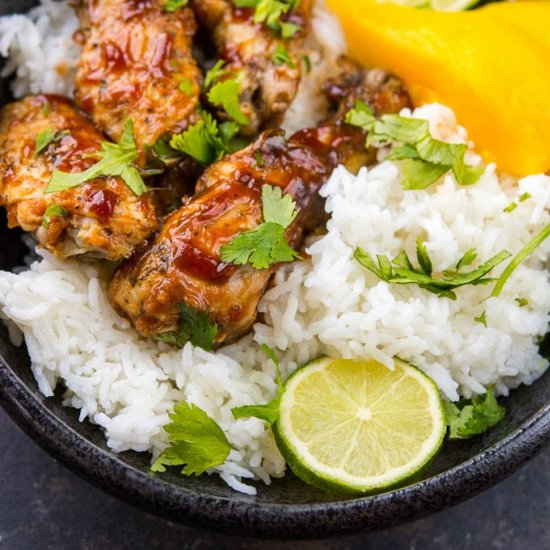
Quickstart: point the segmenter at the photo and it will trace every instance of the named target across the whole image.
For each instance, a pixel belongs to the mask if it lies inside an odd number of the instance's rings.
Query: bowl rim
[[[219,496],[203,494],[174,485],[146,473],[124,462],[113,453],[99,447],[81,435],[54,414],[9,366],[0,353],[0,404],[20,428],[45,450],[75,473],[102,490],[138,508],[176,523],[250,537],[292,539],[314,539],[362,533],[383,529],[435,513],[469,498],[492,486],[519,468],[550,442],[550,401],[519,427],[497,443],[465,461],[432,477],[390,492],[335,502],[308,504],[256,504],[251,497],[242,500]]]

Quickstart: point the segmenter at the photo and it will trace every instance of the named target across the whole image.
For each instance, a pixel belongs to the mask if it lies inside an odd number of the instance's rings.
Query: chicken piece
[[[295,248],[300,246],[306,233],[314,229],[323,218],[323,201],[317,192],[336,166],[343,163],[352,168],[374,160],[375,154],[364,149],[365,133],[343,122],[340,114],[318,128],[299,131],[287,141],[280,131],[266,131],[250,146],[210,166],[198,182],[196,195],[169,217],[159,234],[119,268],[109,288],[110,300],[116,309],[131,320],[142,335],[151,336],[179,330],[179,304],[183,303],[200,311],[206,311],[218,330],[216,344],[227,343],[245,334],[251,327],[257,315],[257,305],[268,284],[275,267],[257,270],[248,265],[240,266],[225,264],[220,257],[220,248],[242,232],[256,227],[262,220],[261,188],[265,184],[278,187],[295,200],[299,213],[285,233],[289,243]],[[390,77],[377,80],[378,87],[371,87],[369,72],[357,85],[357,92],[347,91],[370,104],[376,112],[398,112],[410,102],[400,82]]]
[[[81,37],[83,48],[77,71],[75,96],[77,104],[89,115],[100,129],[117,142],[123,132],[125,120],[133,120],[136,143],[140,149],[147,145],[152,145],[162,136],[183,131],[195,119],[202,82],[202,75],[191,54],[192,40],[197,28],[192,10],[184,7],[170,13],[163,10],[164,0],[81,0],[79,12],[82,26]]]
[[[117,260],[130,256],[136,246],[158,229],[158,222],[148,194],[136,197],[119,177],[97,178],[79,187],[52,194],[43,194],[54,169],[66,172],[82,172],[95,163],[93,156],[97,153],[104,138],[94,126],[72,106],[69,100],[56,96],[31,96],[6,106],[0,113],[0,204],[6,208],[10,227],[18,226],[34,234],[40,244],[61,258],[84,255],[90,257]],[[53,140],[40,152],[36,152],[37,136],[50,129]]]
[[[237,8],[231,0],[193,0],[192,4],[198,19],[210,32],[221,59],[227,62],[224,68],[228,73],[222,78],[234,78],[239,75],[241,109],[250,122],[241,129],[244,135],[253,135],[261,128],[278,126],[284,114],[296,95],[301,75],[300,49],[308,30],[313,0],[302,0],[297,8],[281,16],[280,21],[300,26],[293,38],[285,39],[264,23],[254,23],[254,9],[246,8]],[[274,57],[278,49],[288,52],[290,61],[279,60],[275,62]]]

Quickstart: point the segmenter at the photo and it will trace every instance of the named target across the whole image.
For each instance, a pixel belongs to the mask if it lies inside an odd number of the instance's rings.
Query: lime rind
[[[323,489],[348,494],[371,494],[384,491],[403,484],[417,477],[431,462],[438,452],[443,442],[447,429],[443,404],[440,393],[435,383],[419,369],[396,358],[396,367],[403,369],[407,375],[416,379],[426,389],[429,400],[428,408],[432,416],[434,427],[432,434],[424,443],[421,450],[414,459],[399,467],[387,470],[383,475],[364,477],[353,476],[342,470],[327,467],[311,454],[306,445],[301,443],[292,433],[289,415],[290,410],[288,397],[303,379],[316,371],[322,371],[335,360],[325,357],[321,357],[310,362],[293,373],[285,383],[285,392],[281,401],[278,419],[273,428],[275,438],[278,446],[292,471],[305,482]]]

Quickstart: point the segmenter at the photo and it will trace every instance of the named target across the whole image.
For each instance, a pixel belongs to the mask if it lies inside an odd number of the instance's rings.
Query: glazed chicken
[[[69,100],[56,96],[30,96],[5,107],[0,113],[0,205],[6,207],[9,227],[19,227],[34,234],[40,244],[61,258],[84,255],[115,260],[130,256],[136,246],[153,233],[159,226],[148,194],[136,197],[119,177],[97,178],[79,187],[51,194],[44,193],[54,169],[66,172],[82,172],[95,163],[94,154],[98,152],[104,137],[92,124],[74,108]],[[39,151],[37,145],[38,135],[50,132],[51,140]]]
[[[164,135],[181,132],[195,120],[202,80],[202,75],[191,54],[192,40],[196,30],[196,23],[192,10],[184,7],[172,12],[164,11],[165,0],[82,0],[79,9],[82,28],[80,36],[84,46],[78,66],[75,95],[77,104],[89,115],[100,129],[117,142],[123,132],[125,121],[131,119],[134,124],[135,138],[139,149],[153,144]]]
[[[295,97],[300,79],[300,48],[307,33],[312,6],[312,0],[302,0],[297,8],[290,11],[281,18],[286,23],[296,25],[300,28],[292,38],[284,39],[265,23],[254,23],[254,8],[237,8],[231,0],[193,0],[192,5],[199,20],[210,32],[221,59],[225,61],[226,78],[234,78],[237,74],[240,82],[240,102],[242,110],[250,122],[242,128],[242,134],[253,135],[261,128],[278,126],[285,112]],[[290,61],[276,60],[277,50],[288,52]]]
[[[216,344],[227,343],[246,333],[256,318],[257,306],[275,268],[257,270],[249,265],[239,266],[223,263],[220,257],[220,248],[244,231],[254,228],[262,222],[261,189],[266,184],[278,187],[295,200],[299,213],[285,233],[288,241],[295,249],[301,245],[304,235],[316,227],[324,219],[323,202],[317,191],[339,163],[353,170],[375,160],[375,153],[364,149],[365,133],[343,122],[346,104],[360,98],[370,104],[376,113],[396,113],[409,104],[409,98],[401,83],[380,70],[365,74],[356,71],[355,75],[328,84],[326,91],[331,99],[347,97],[343,106],[332,119],[317,128],[299,131],[286,141],[281,131],[266,131],[250,146],[210,166],[199,180],[196,195],[169,217],[159,234],[141,248],[117,270],[109,290],[110,300],[117,310],[132,321],[141,334],[152,337],[179,329],[179,304],[183,303],[200,311],[205,311],[217,328]]]

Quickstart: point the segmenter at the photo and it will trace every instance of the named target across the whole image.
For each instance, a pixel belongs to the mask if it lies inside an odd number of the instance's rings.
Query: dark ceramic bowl
[[[539,451],[550,439],[550,371],[533,386],[520,388],[503,402],[509,412],[504,421],[485,435],[466,441],[446,443],[441,453],[417,482],[401,489],[365,498],[344,498],[309,487],[289,473],[269,486],[257,483],[258,496],[252,497],[233,492],[216,475],[189,479],[172,471],[155,478],[148,475],[149,455],[128,452],[117,455],[107,450],[101,430],[87,422],[79,422],[75,410],[62,407],[59,395],[46,399],[39,392],[29,367],[29,359],[25,349],[11,346],[5,329],[0,327],[0,403],[22,429],[52,455],[79,475],[107,492],[147,511],[176,522],[251,536],[291,538],[319,538],[377,530],[433,513],[475,495],[506,477]],[[21,264],[25,250],[18,231],[7,231],[3,213],[0,222],[0,269],[8,269]],[[26,10],[37,2],[31,0],[1,0],[0,15]],[[0,82],[0,105],[9,100],[6,82]]]

